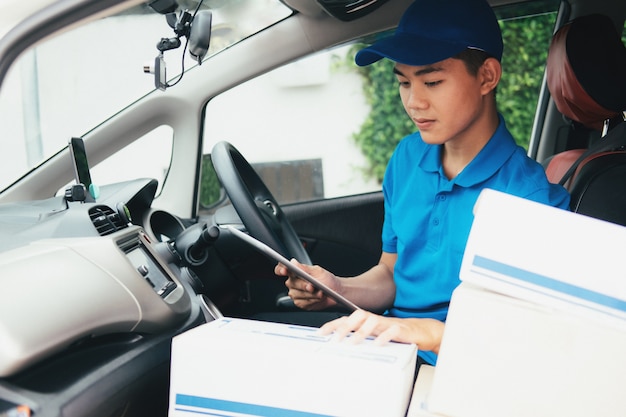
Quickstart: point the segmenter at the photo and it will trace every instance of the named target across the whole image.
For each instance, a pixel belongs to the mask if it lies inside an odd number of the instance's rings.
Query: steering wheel
[[[302,263],[311,264],[309,256],[296,233],[273,196],[262,180],[242,155],[232,144],[223,141],[216,144],[213,148],[211,154],[213,166],[220,181],[249,234],[268,245],[288,259],[294,258]]]

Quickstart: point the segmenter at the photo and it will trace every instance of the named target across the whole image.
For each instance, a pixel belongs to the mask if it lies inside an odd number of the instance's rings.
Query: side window
[[[497,91],[498,110],[503,114],[508,128],[519,145],[528,149],[547,59],[547,54],[556,23],[558,2],[552,1],[539,1],[533,13],[520,17],[516,14],[521,13],[517,8],[501,10],[500,23],[503,37],[504,49],[502,61],[503,75]],[[532,11],[523,10],[528,14]]]
[[[364,97],[362,79],[351,60],[351,48],[349,45],[311,56],[277,69],[226,92],[215,98],[207,105],[203,154],[209,154],[213,145],[222,140],[232,143],[255,168],[278,201],[282,204],[315,199],[336,197],[381,190],[379,182],[368,173],[369,165],[353,136],[364,122],[369,112],[369,107]],[[205,207],[212,199],[203,197],[213,192],[203,186],[200,199]],[[208,177],[203,182],[211,181]]]

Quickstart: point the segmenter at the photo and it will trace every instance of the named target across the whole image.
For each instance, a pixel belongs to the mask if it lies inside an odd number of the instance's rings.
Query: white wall
[[[332,55],[336,59],[345,59],[346,47],[296,62],[236,88],[209,103],[205,131],[205,153],[209,152],[214,143],[223,140],[231,142],[251,162],[309,159],[322,158],[325,197],[333,197],[357,193],[379,190],[381,186],[363,174],[367,168],[367,162],[352,138],[369,112],[369,108],[363,96],[360,75],[341,68],[333,70]]]

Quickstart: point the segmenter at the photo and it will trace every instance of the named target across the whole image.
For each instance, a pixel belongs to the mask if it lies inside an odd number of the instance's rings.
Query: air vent
[[[118,230],[126,228],[127,226],[122,220],[117,212],[107,206],[96,206],[89,210],[89,215],[91,220],[99,234],[103,236],[111,234]]]

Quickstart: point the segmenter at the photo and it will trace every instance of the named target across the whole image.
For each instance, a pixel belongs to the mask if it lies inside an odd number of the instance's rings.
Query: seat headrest
[[[615,117],[626,109],[626,49],[611,19],[605,15],[593,14],[576,18],[559,29],[553,37],[548,54],[547,67],[547,84],[558,110],[567,117],[593,129],[601,130],[604,120]]]

